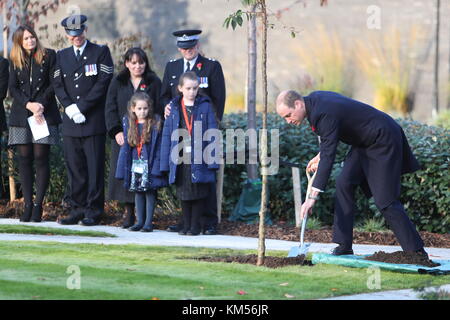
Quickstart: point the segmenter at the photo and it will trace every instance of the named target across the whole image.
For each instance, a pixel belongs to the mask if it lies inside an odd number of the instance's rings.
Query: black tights
[[[33,203],[33,188],[34,176],[36,179],[36,195],[34,203],[41,206],[49,184],[50,172],[49,159],[50,145],[42,144],[25,144],[16,146],[19,160],[19,176],[22,188],[25,204],[30,205]],[[33,162],[34,164],[35,168],[36,176],[33,172]]]

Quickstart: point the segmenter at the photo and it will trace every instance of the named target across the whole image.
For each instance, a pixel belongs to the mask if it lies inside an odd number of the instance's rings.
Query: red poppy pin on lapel
[[[144,84],[143,83],[140,87],[141,91],[144,91],[145,90],[147,86]]]
[[[196,66],[198,70],[201,70],[202,66],[202,63],[198,63]]]
[[[313,126],[311,126],[312,131],[315,132],[316,132],[316,128]]]

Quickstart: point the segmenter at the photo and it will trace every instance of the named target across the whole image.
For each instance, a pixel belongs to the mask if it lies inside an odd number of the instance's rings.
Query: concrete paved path
[[[10,234],[0,234],[0,241],[53,241],[67,243],[84,243],[115,244],[119,245],[126,244],[131,244],[161,246],[180,246],[214,248],[245,249],[256,250],[258,246],[258,238],[223,235],[205,236],[206,235],[192,236],[181,236],[176,233],[159,230],[149,233],[137,232],[133,232],[117,227],[103,225],[88,227],[80,225],[64,226],[54,222],[28,223],[23,223],[16,219],[0,219],[0,224],[9,225],[24,225],[68,229],[80,231],[88,231],[88,230],[105,232],[116,235],[116,238],[106,238],[52,235],[54,236],[40,235]],[[372,254],[377,251],[394,252],[402,249],[398,246],[362,245],[354,244],[353,249],[357,255]],[[280,240],[266,239],[266,250],[279,250],[288,252],[292,246],[299,246],[299,242]],[[446,249],[440,248],[425,248],[432,259],[446,259],[450,260],[450,248]],[[330,253],[337,244],[331,243],[312,243],[309,250],[311,252],[315,252]]]

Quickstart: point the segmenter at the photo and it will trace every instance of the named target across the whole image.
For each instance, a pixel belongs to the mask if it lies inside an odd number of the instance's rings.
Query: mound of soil
[[[305,255],[301,255],[297,257],[276,257],[266,256],[264,260],[264,266],[270,268],[278,268],[292,265],[303,266],[312,266],[312,262],[309,260],[305,260]],[[250,255],[229,256],[223,257],[202,257],[196,258],[199,260],[211,262],[223,262],[230,263],[251,264],[256,265],[257,261],[257,255],[252,254]]]
[[[436,267],[441,265],[430,260],[425,256],[421,254],[413,252],[409,252],[399,251],[391,253],[387,253],[383,251],[379,251],[374,254],[365,258],[366,260],[383,262],[397,264],[409,264],[420,265],[428,267]]]

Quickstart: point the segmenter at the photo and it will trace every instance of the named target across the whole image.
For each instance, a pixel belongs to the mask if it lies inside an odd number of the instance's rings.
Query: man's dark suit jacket
[[[320,154],[320,161],[313,187],[324,190],[330,175],[335,157],[337,145],[340,141],[352,146],[351,153],[356,153],[370,191],[374,198],[376,205],[380,208],[385,208],[400,196],[401,174],[416,171],[421,167],[412,153],[402,128],[388,115],[366,104],[351,99],[333,92],[317,91],[304,98],[307,117],[313,131],[321,137]]]

